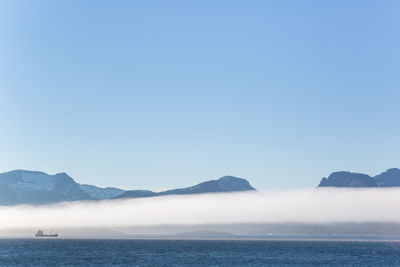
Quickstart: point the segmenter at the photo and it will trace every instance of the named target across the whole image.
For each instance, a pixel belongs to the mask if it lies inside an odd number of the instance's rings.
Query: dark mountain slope
[[[374,177],[370,177],[369,175],[358,173],[344,172],[346,171],[336,172],[332,173],[328,178],[323,177],[318,187],[395,187],[400,186],[400,170],[396,168],[392,168]]]
[[[127,191],[118,197],[116,198],[130,198],[147,197],[169,195],[196,194],[208,193],[229,192],[246,191],[255,190],[249,183],[248,181],[244,179],[231,176],[224,176],[217,180],[212,180],[201,183],[191,187],[176,189],[169,190],[156,193],[151,191],[143,190],[135,190]]]

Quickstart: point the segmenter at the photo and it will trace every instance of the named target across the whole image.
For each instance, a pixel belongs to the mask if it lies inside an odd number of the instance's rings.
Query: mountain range
[[[150,197],[157,196],[181,194],[192,194],[211,193],[240,191],[255,190],[247,180],[231,176],[220,177],[220,179],[207,181],[191,187],[170,190],[159,192],[155,192],[147,190],[127,190],[111,187],[104,188],[91,185],[77,183],[67,173],[60,173],[53,175],[37,171],[15,170],[10,172],[0,173],[0,205],[7,205],[30,204],[34,205],[41,204],[50,204],[69,201],[98,200],[124,198]]]
[[[86,184],[80,184],[76,182],[67,173],[60,173],[53,175],[38,171],[18,170],[8,172],[0,173],[0,205],[36,204],[50,204],[69,201],[96,200],[128,198],[136,198],[151,197],[169,195],[196,194],[226,192],[248,191],[255,190],[246,179],[239,178],[232,176],[225,176],[215,180],[211,180],[189,187],[158,192],[154,192],[149,190],[125,190],[113,187],[108,187],[104,188]],[[344,171],[334,172],[327,177],[323,178],[317,187],[346,187],[375,188],[396,187],[400,186],[400,169],[396,168],[391,168],[380,174],[372,177],[366,174]]]
[[[380,174],[373,177],[366,174],[349,172],[346,171],[334,172],[327,177],[329,178],[323,177],[318,187],[378,187],[396,187],[400,186],[400,169],[396,168],[391,168]]]

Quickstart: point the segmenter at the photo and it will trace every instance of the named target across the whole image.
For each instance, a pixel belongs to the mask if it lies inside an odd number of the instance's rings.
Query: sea
[[[65,239],[59,238],[37,239],[33,238],[29,239],[0,239],[0,266],[338,266],[400,266],[400,242],[390,241],[346,241],[256,240],[147,240],[125,239]]]

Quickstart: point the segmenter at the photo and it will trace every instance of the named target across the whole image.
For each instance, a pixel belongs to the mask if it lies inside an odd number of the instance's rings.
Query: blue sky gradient
[[[259,189],[309,187],[316,186],[321,177],[337,170],[350,170],[374,175],[391,167],[400,167],[400,16],[400,1],[63,1],[13,1],[2,0],[0,8],[0,171],[23,168],[53,173],[66,171],[79,182],[136,189],[147,188],[156,190],[184,186],[226,175],[233,175],[249,179]]]

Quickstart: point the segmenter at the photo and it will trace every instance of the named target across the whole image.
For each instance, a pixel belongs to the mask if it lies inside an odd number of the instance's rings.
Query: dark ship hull
[[[35,233],[35,237],[58,237],[58,234],[48,234],[36,235]]]
[[[35,237],[58,237],[58,234],[44,234],[43,231],[39,230],[35,235]]]

